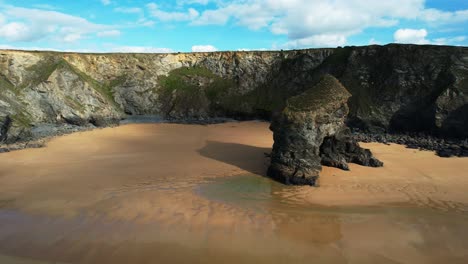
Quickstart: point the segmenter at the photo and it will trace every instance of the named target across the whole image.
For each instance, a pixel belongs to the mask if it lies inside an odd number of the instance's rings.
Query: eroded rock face
[[[345,128],[344,121],[349,111],[347,102],[351,95],[335,77],[326,74],[317,84],[303,93],[288,100],[285,109],[274,116],[270,128],[273,132],[274,144],[271,156],[271,164],[268,170],[268,176],[286,184],[301,185],[316,185],[321,170],[322,156],[327,164],[347,170],[347,162],[355,162],[365,165],[372,165],[381,166],[382,164],[372,156],[369,150],[363,150],[354,142],[343,137],[337,137]],[[327,140],[324,148],[324,141],[327,137],[334,140]],[[326,152],[322,155],[321,150]]]
[[[1,130],[0,143],[10,143],[29,140],[35,128],[50,124],[61,125],[71,124],[82,126],[92,124],[105,125],[130,115],[152,115],[168,119],[204,119],[224,117],[242,119],[269,118],[272,112],[282,109],[286,100],[304,92],[324,74],[331,74],[339,80],[353,96],[348,102],[349,109],[348,124],[365,132],[431,133],[444,138],[455,137],[463,139],[468,137],[468,47],[401,45],[393,44],[384,46],[350,47],[331,49],[317,49],[282,51],[270,51],[155,54],[89,54],[0,50],[0,124]]]
[[[344,123],[345,118],[348,112],[347,101],[350,96],[349,92],[332,76],[326,75],[319,83],[302,94],[291,98],[287,102],[287,107],[281,112],[273,117],[270,128],[273,132],[274,142],[271,158],[271,164],[268,170],[268,175],[273,178],[279,181],[287,184],[306,185],[315,185],[321,169],[320,147],[325,137],[332,136],[342,128]]]

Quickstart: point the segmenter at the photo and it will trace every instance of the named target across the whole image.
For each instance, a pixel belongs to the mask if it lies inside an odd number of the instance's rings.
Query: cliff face
[[[193,53],[189,54],[82,54],[43,52],[0,51],[0,140],[7,143],[28,139],[40,125],[49,123],[60,124],[64,123],[80,125],[90,123],[101,125],[117,120],[127,115],[151,114],[174,119],[186,118],[235,117],[240,118],[269,117],[272,111],[283,108],[287,98],[300,94],[319,81],[320,77],[327,73],[337,77],[351,93],[349,124],[369,130],[386,131],[426,131],[448,136],[468,137],[468,48],[455,47],[399,45],[383,46],[355,47],[293,51]]]
[[[286,96],[294,95],[304,91],[309,84],[317,82],[318,78],[328,73],[336,77],[349,90],[352,95],[349,102],[350,112],[348,120],[349,125],[374,132],[417,132],[421,131],[434,133],[447,137],[468,137],[468,114],[467,110],[468,96],[468,48],[456,47],[401,45],[388,45],[386,46],[350,47],[337,49],[322,62],[318,66],[311,54],[302,54],[291,60],[285,60],[282,66],[271,85],[271,93],[282,90]],[[300,75],[293,75],[294,71]]]

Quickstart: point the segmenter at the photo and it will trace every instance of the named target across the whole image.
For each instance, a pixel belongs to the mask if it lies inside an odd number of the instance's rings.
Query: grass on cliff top
[[[317,84],[303,93],[299,95],[292,97],[287,100],[287,109],[295,111],[312,111],[317,110],[322,107],[334,102],[339,101],[347,100],[351,95],[343,85],[334,77],[330,75],[325,75]]]
[[[224,79],[216,75],[209,70],[203,67],[195,66],[193,67],[182,67],[171,71],[168,76],[161,76],[159,81],[162,88],[164,92],[169,93],[176,91],[185,93],[189,94],[192,93],[196,93],[200,91],[201,87],[190,80],[197,77],[209,79],[209,84],[203,87],[206,97],[211,101],[216,100],[222,93],[226,92],[229,88],[233,86],[233,82],[230,80]]]

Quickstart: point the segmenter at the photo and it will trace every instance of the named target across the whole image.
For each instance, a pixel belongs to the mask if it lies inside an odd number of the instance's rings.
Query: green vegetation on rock
[[[58,68],[65,65],[66,61],[57,56],[46,56],[45,58],[36,64],[31,66],[25,69],[30,73],[28,78],[20,85],[19,89],[20,91],[25,88],[29,86],[36,86],[43,82],[47,81],[53,72]]]
[[[121,76],[113,80],[106,84],[102,84],[85,73],[74,67],[66,62],[65,62],[68,69],[77,75],[82,81],[87,83],[95,90],[99,93],[104,96],[104,98],[110,102],[116,109],[121,110],[117,103],[115,102],[113,88],[125,82],[127,76]]]
[[[18,126],[27,128],[31,126],[31,119],[30,115],[26,112],[22,111],[24,112],[19,112],[11,116],[11,118],[14,124],[18,125]]]
[[[226,91],[232,83],[214,74],[209,70],[205,68],[197,66],[193,67],[182,67],[171,71],[168,76],[161,76],[160,83],[164,90],[168,92],[171,92],[175,90],[180,91],[194,92],[199,90],[202,87],[193,81],[203,81],[208,82],[205,91],[210,98],[217,95],[224,91]]]
[[[189,111],[191,109],[203,109],[207,112],[214,110],[223,102],[223,98],[227,96],[228,91],[235,87],[235,83],[231,80],[221,78],[204,67],[195,66],[193,67],[183,67],[173,70],[166,76],[160,76],[159,82],[162,90],[161,94],[163,102],[166,106],[166,115],[173,111],[181,113]]]
[[[78,110],[82,112],[85,110],[85,106],[75,99],[73,97],[69,96],[65,96],[65,99],[68,105],[72,107],[74,109]]]
[[[307,90],[303,93],[297,96],[292,97],[287,100],[287,108],[294,111],[314,111],[330,104],[339,103],[343,101],[348,99],[351,95],[341,83],[334,77],[330,75],[325,75],[318,84]]]
[[[3,89],[7,89],[13,91],[14,91],[14,86],[4,75],[0,74],[0,88]]]
[[[238,113],[250,113],[253,115],[266,113],[271,112],[275,110],[281,109],[284,104],[284,100],[280,91],[272,92],[270,87],[264,85],[260,85],[254,89],[246,94],[235,94],[228,97],[223,100],[222,105],[226,110],[231,112]]]
[[[90,85],[95,90],[101,94],[107,100],[111,103],[118,109],[120,109],[118,105],[114,100],[113,87],[117,86],[125,82],[127,76],[121,76],[112,80],[108,83],[103,84],[99,82],[80,70],[71,65],[64,59],[57,55],[51,54],[53,55],[48,55],[42,60],[36,64],[25,69],[31,73],[26,80],[16,89],[16,93],[18,93],[23,89],[27,87],[40,85],[39,84],[48,80],[54,71],[61,69],[74,73],[80,78],[80,80]],[[79,110],[84,108],[83,105],[70,97],[67,97],[67,101],[75,108]],[[0,78],[0,84],[3,84],[2,78]]]

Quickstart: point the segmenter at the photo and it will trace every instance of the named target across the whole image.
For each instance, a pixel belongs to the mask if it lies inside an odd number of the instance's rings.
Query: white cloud
[[[374,38],[371,38],[369,41],[369,45],[379,45],[382,43],[378,41]]]
[[[111,48],[113,52],[132,53],[172,53],[175,51],[169,48],[163,48],[147,46],[120,46],[118,47]]]
[[[155,21],[149,20],[145,19],[147,18],[142,18],[137,21],[136,25],[146,27],[151,27],[155,25]]]
[[[192,52],[214,52],[219,50],[215,47],[211,45],[195,45],[191,47]]]
[[[34,32],[32,28],[23,23],[13,22],[6,24],[2,26],[0,26],[0,37],[4,38],[8,41],[12,42],[21,41],[29,41],[37,39],[40,37],[40,32]]]
[[[238,25],[246,27],[253,30],[257,30],[269,26],[270,23],[275,20],[276,11],[261,3],[261,1],[253,1],[248,4],[232,4],[213,10],[206,10],[196,19],[191,23],[195,25],[224,25],[231,19],[235,21]]]
[[[428,44],[431,42],[426,38],[428,34],[428,33],[426,29],[398,29],[394,34],[394,40],[396,43],[417,44]]]
[[[168,12],[161,10],[157,4],[153,3],[148,3],[147,6],[151,15],[156,18],[162,21],[190,21],[198,17],[199,16],[199,12],[192,8],[190,8],[185,12]]]
[[[442,37],[435,39],[429,38],[428,31],[440,33],[450,24],[459,31],[463,30],[468,19],[468,10],[446,11],[425,8],[427,0],[397,0],[381,1],[359,0],[185,0],[166,1],[163,5],[159,0],[141,7],[131,6],[131,1],[124,1],[131,7],[117,6],[118,1],[108,0],[100,0],[101,4],[115,6],[114,11],[127,14],[136,14],[135,20],[119,26],[97,24],[81,17],[70,15],[52,10],[53,6],[42,5],[37,8],[21,8],[3,4],[0,9],[0,38],[10,42],[30,42],[44,39],[57,42],[72,42],[91,37],[117,37],[124,28],[149,27],[166,22],[185,22],[189,25],[235,25],[254,30],[262,30],[269,31],[285,40],[276,47],[284,48],[332,47],[346,44],[349,38],[369,28],[384,27],[393,27],[404,21],[414,23],[424,30],[400,28],[394,35],[395,41],[403,43],[420,43],[451,44],[466,43],[466,38],[453,33],[456,36]],[[201,5],[208,5],[202,9],[196,10]],[[370,43],[375,44],[375,40],[371,38]]]
[[[432,39],[428,39],[428,31],[425,29],[398,29],[394,34],[394,40],[396,43],[417,44],[424,44],[447,45],[461,45],[464,41],[468,39],[467,36],[462,36],[444,37]]]
[[[217,8],[205,10],[191,21],[191,25],[224,25],[231,21],[236,24],[253,30],[268,29],[275,34],[288,36],[289,41],[283,46],[300,47],[310,47],[310,45],[318,45],[335,46],[344,44],[349,36],[357,34],[368,28],[375,27],[391,27],[397,25],[402,20],[420,21],[424,23],[459,23],[468,20],[468,10],[462,10],[451,12],[425,8],[425,0],[400,0],[380,1],[358,0],[239,0],[219,2]]]
[[[33,7],[41,9],[50,10],[58,10],[61,9],[53,5],[45,4],[34,4]]]
[[[122,53],[173,53],[174,51],[168,48],[162,48],[147,46],[111,46],[107,45],[106,49],[65,49],[45,47],[22,47],[15,45],[0,45],[0,50],[29,50],[50,51],[67,52],[100,53],[108,53],[109,51],[113,52]]]
[[[210,10],[204,11],[200,17],[196,20],[192,21],[193,26],[194,25],[222,25],[226,24],[230,17],[229,13],[219,9],[217,10]]]
[[[455,23],[465,22],[468,21],[468,10],[460,10],[452,12],[438,10],[436,9],[426,9],[421,11],[419,17],[424,21],[432,23],[437,25]]]
[[[284,46],[292,47],[319,46],[334,46],[346,44],[346,38],[369,27],[388,27],[396,25],[399,18],[414,18],[416,12],[424,7],[424,0],[386,1],[346,0],[251,0],[249,1],[234,1],[227,4],[221,4],[218,8],[204,11],[201,15],[192,21],[192,25],[223,25],[232,20],[236,24],[254,30],[268,28],[272,33],[280,35],[287,35],[290,40]]]
[[[84,37],[80,34],[76,33],[72,33],[68,34],[63,37],[63,41],[66,42],[75,42],[83,38]]]
[[[341,46],[346,44],[346,37],[342,35],[338,34],[334,35],[335,34],[322,34],[318,35],[312,35],[314,36],[289,41],[285,44],[280,46],[286,49],[296,49],[304,47],[311,47],[309,46],[318,47],[332,47]]]
[[[6,16],[8,23],[0,23],[0,37],[4,38],[8,41],[13,42],[28,42],[35,41],[46,38],[51,38],[55,41],[73,42],[83,38],[90,34],[101,32],[115,30],[112,26],[93,23],[83,18],[55,11],[50,11],[38,9],[23,8],[11,6],[4,6],[3,14]]]
[[[179,6],[184,5],[198,4],[201,5],[206,5],[212,0],[177,0],[177,3]]]
[[[46,47],[34,47],[36,46],[28,47],[23,47],[15,45],[0,45],[0,50],[17,50],[36,51],[49,51],[68,52],[96,52],[91,50],[87,49],[61,49]]]
[[[467,38],[466,36],[455,36],[457,37],[452,37],[438,38],[433,40],[433,43],[439,45],[461,45],[459,44],[463,42],[468,39]]]
[[[253,51],[266,51],[270,49],[262,48],[255,49],[243,48],[239,48],[241,49],[237,49],[237,51],[242,51],[246,52]]]
[[[133,14],[140,14],[144,11],[140,8],[136,7],[116,7],[118,8],[114,8],[114,11],[122,13]]]
[[[118,30],[110,30],[106,31],[98,32],[97,35],[99,37],[119,37],[121,34],[122,33]]]

